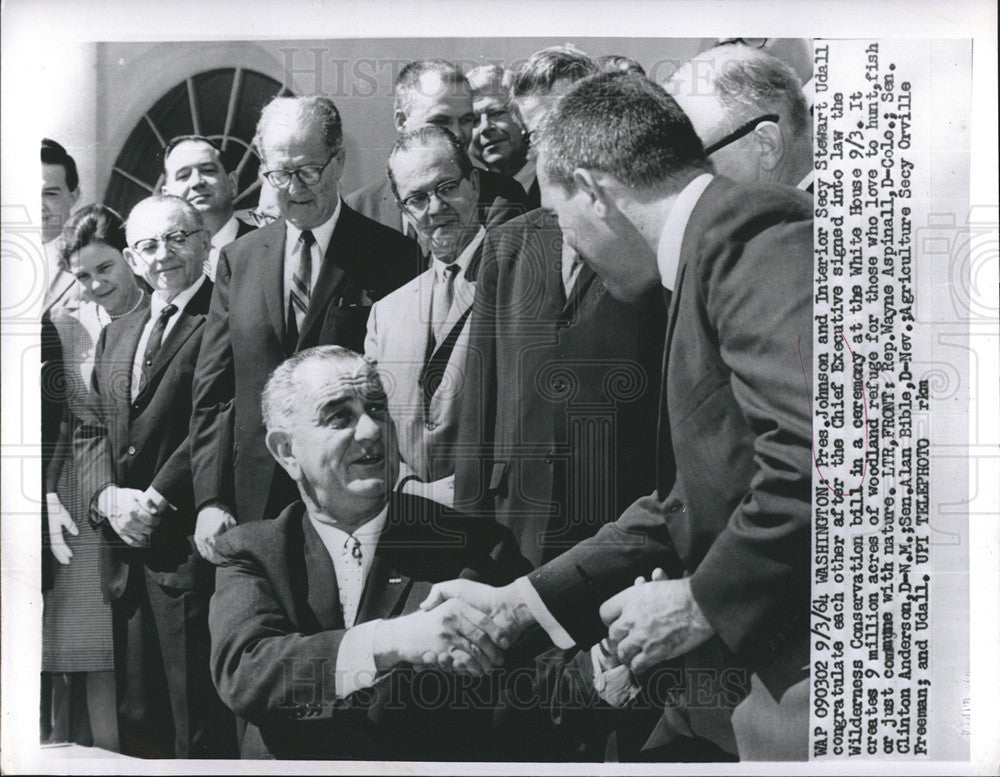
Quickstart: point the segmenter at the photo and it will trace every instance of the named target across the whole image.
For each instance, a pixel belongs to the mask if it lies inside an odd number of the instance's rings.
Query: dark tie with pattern
[[[292,284],[290,290],[286,334],[289,347],[294,349],[299,337],[300,325],[304,320],[308,309],[311,291],[312,267],[312,260],[311,247],[315,241],[313,233],[309,230],[304,230],[301,234],[301,243],[297,265],[293,271]]]
[[[139,385],[136,393],[141,392],[148,382],[151,367],[162,344],[165,328],[170,318],[179,309],[173,304],[167,304],[161,311],[154,323],[150,336],[145,348]]]
[[[445,328],[454,297],[454,280],[459,269],[458,265],[453,263],[445,266],[433,290],[433,296],[431,330],[433,334],[435,345],[440,344],[446,338],[448,333]]]

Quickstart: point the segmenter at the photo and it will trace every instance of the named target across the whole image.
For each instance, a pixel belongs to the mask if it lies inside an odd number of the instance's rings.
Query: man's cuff
[[[374,685],[377,679],[377,671],[374,659],[374,632],[382,620],[378,619],[360,624],[349,629],[345,633],[338,648],[335,676],[335,693],[338,698],[345,698],[356,691]]]
[[[556,646],[562,649],[572,648],[575,644],[574,640],[556,620],[545,605],[535,589],[526,577],[521,577],[514,581],[515,589],[537,622],[546,632]]]
[[[109,518],[98,508],[99,498],[106,489],[115,484],[108,482],[97,489],[90,501],[87,512],[88,521],[94,529],[98,528]]]

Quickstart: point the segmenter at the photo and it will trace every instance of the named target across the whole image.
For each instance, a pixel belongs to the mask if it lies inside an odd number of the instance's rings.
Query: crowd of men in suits
[[[339,185],[346,160],[339,111],[326,96],[276,97],[261,113],[253,144],[281,217],[254,229],[234,216],[235,182],[210,139],[189,134],[164,147],[164,188],[126,214],[124,257],[148,285],[135,308],[111,316],[97,343],[89,407],[74,424],[71,443],[91,521],[108,548],[101,581],[114,608],[121,752],[156,757],[270,757],[339,759],[708,761],[807,757],[812,304],[811,128],[808,106],[794,72],[764,51],[730,43],[699,55],[711,68],[683,66],[661,87],[624,56],[593,58],[570,45],[541,50],[512,72],[486,65],[465,73],[443,59],[412,62],[397,77],[393,120],[398,133],[381,178],[345,197]],[[82,278],[80,222],[70,220],[51,268],[54,279]],[[67,215],[77,189],[62,175]]]

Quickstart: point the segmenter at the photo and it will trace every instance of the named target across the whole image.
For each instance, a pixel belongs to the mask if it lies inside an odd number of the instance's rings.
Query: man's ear
[[[76,207],[75,206],[79,200],[81,193],[78,186],[77,189],[73,190],[70,194],[72,206]]]
[[[769,172],[775,170],[782,160],[784,153],[784,140],[779,126],[776,122],[767,121],[761,123],[754,131],[754,140],[756,144],[761,168]]]
[[[231,188],[231,192],[234,199],[238,191],[238,177],[235,171],[227,174],[226,178],[227,176]]]
[[[473,167],[468,179],[475,189],[477,196],[477,202],[481,184],[480,172],[478,168]]]
[[[266,433],[265,443],[268,450],[280,466],[286,471],[293,481],[298,482],[301,477],[301,468],[292,452],[291,439],[287,432],[283,430],[271,430]]]
[[[406,115],[402,110],[397,108],[394,112],[394,121],[397,132],[402,134],[406,121]]]
[[[133,273],[141,278],[145,278],[146,265],[142,260],[130,247],[125,247],[122,252],[127,262]]]
[[[577,189],[583,192],[587,198],[592,209],[597,217],[603,219],[608,216],[612,208],[612,202],[609,193],[601,179],[590,170],[585,168],[576,168],[573,173],[573,180]]]

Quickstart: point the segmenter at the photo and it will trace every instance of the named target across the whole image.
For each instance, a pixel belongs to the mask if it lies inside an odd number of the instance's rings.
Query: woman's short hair
[[[61,237],[61,247],[59,257],[59,268],[69,271],[69,258],[85,247],[94,243],[103,243],[122,252],[127,245],[123,220],[115,211],[103,205],[96,204],[83,207],[75,212],[65,224]]]

